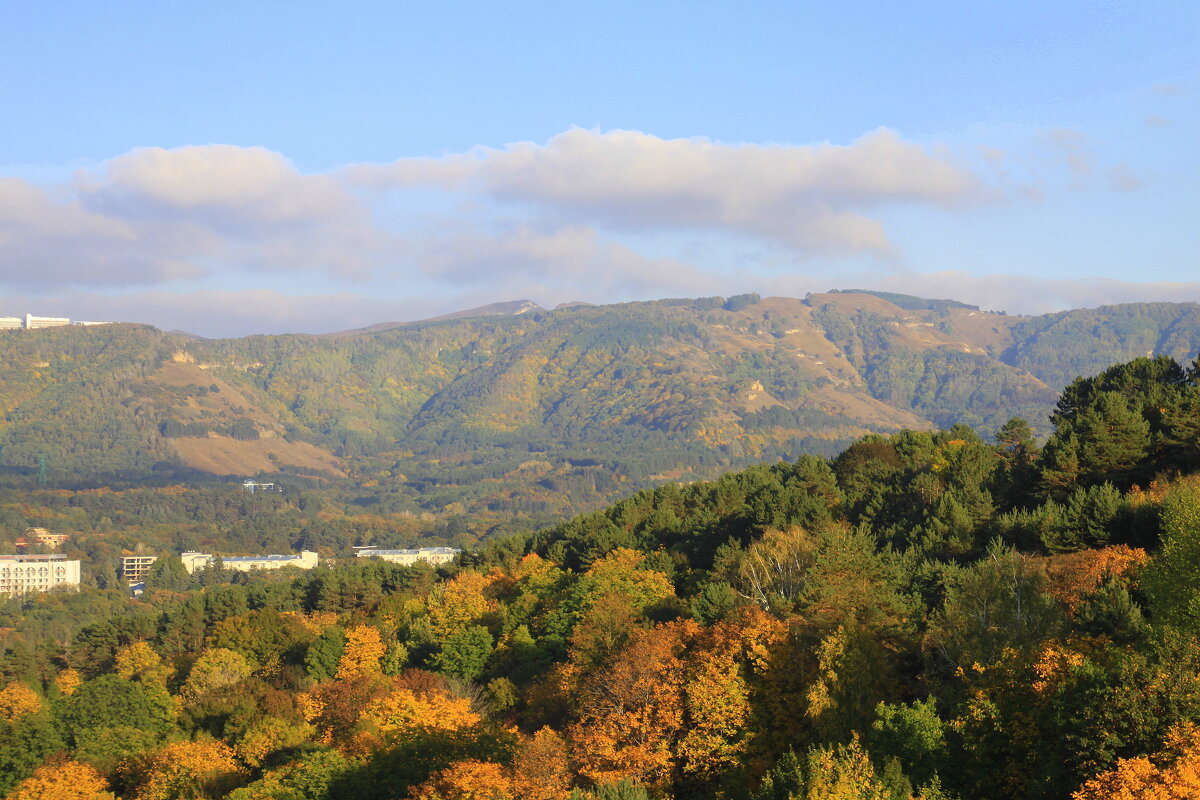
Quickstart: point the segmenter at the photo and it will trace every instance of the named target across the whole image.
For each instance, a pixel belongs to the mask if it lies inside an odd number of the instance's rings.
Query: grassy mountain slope
[[[590,505],[660,479],[706,477],[733,466],[805,452],[831,453],[865,432],[970,424],[988,432],[1019,413],[1044,434],[1058,388],[1098,366],[1156,352],[1189,361],[1200,346],[1200,308],[1193,304],[1133,304],[1026,318],[985,312],[955,302],[841,291],[801,299],[745,297],[645,302],[437,320],[331,336],[258,336],[232,340],[197,340],[134,325],[8,332],[0,336],[1,463],[8,468],[34,470],[44,454],[55,478],[166,475],[187,468],[219,474],[295,473],[332,479],[349,473],[378,497],[425,506],[555,513]]]

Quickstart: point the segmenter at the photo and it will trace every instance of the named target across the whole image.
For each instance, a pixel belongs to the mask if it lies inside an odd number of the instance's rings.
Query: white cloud
[[[239,147],[228,145],[186,146],[174,149],[140,148],[108,161],[99,175],[80,171],[75,182],[85,204],[100,211],[114,211],[123,216],[157,218],[176,216],[240,232],[258,227],[321,223],[332,218],[355,214],[357,204],[352,196],[327,175],[302,175],[284,156],[260,147]]]
[[[35,286],[66,285],[136,285],[197,276],[202,269],[186,259],[176,246],[145,247],[143,234],[129,221],[88,210],[72,195],[56,196],[19,179],[0,179],[0,282],[12,285]]]
[[[535,281],[542,289],[585,291],[591,296],[645,295],[665,291],[704,290],[713,280],[688,264],[673,259],[645,257],[618,242],[603,240],[595,229],[582,225],[555,225],[516,223],[494,233],[471,231],[427,241],[421,245],[421,267],[426,274],[459,285],[492,285],[503,288],[522,281]]]
[[[1007,176],[1010,170],[1029,171],[1025,152],[980,148],[975,157],[989,183],[942,153],[882,128],[845,145],[726,144],[701,138],[664,139],[640,132],[571,129],[542,144],[520,143],[437,158],[410,158],[383,165],[355,165],[328,173],[304,174],[282,155],[263,148],[221,145],[133,149],[54,187],[0,177],[0,285],[49,298],[89,299],[71,316],[132,319],[205,333],[259,330],[334,330],[389,319],[412,319],[503,299],[611,301],[659,296],[727,294],[776,286],[775,292],[800,295],[840,269],[828,286],[857,285],[964,299],[988,307],[1034,310],[1147,296],[1133,285],[942,273],[935,276],[882,274],[878,258],[898,251],[881,222],[883,208],[897,204],[955,211],[1005,194],[1028,200],[1042,189]],[[1045,134],[1032,162],[1051,160],[1054,173],[1079,181],[1094,172],[1083,133],[1061,130]],[[1095,173],[1119,191],[1138,188],[1141,179],[1123,164]],[[207,292],[144,291],[119,297],[87,291],[118,288],[177,289],[184,279]],[[808,261],[808,275],[780,278],[780,270],[816,256],[831,256],[827,262]],[[443,298],[441,303],[379,299],[418,294]],[[259,283],[290,292],[220,290]],[[1190,286],[1145,291],[1164,300]],[[352,280],[354,294],[320,294]]]
[[[636,131],[595,131],[572,128],[541,145],[525,142],[499,149],[477,148],[470,153],[438,159],[404,159],[384,166],[358,165],[345,172],[351,180],[372,187],[434,185],[457,191],[476,191],[500,201],[535,205],[543,211],[620,229],[719,229],[768,239],[807,254],[873,252],[888,253],[892,248],[880,224],[866,213],[886,203],[917,203],[952,208],[982,200],[988,193],[971,172],[883,128],[847,145],[728,145],[701,138],[664,139]]]
[[[145,148],[111,159],[96,170],[78,172],[72,184],[42,189],[19,179],[0,179],[0,283],[37,287],[96,286],[144,286],[200,277],[215,271],[297,270],[360,278],[390,260],[399,243],[374,226],[370,210],[335,179],[326,175],[302,175],[283,156],[264,149],[214,145],[173,149]]]

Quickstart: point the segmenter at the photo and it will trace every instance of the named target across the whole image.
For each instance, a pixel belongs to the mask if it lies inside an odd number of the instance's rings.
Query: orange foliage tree
[[[1182,723],[1169,731],[1163,752],[1153,758],[1139,757],[1118,760],[1116,767],[1089,780],[1072,796],[1074,800],[1194,800],[1200,796],[1200,727],[1192,723]]]
[[[751,716],[750,687],[746,674],[742,636],[742,626],[731,620],[725,620],[705,632],[701,643],[690,656],[686,671],[684,698],[689,728],[678,746],[677,752],[683,772],[708,780],[736,771],[746,762]]]
[[[521,743],[512,761],[511,780],[514,795],[522,800],[564,800],[569,794],[571,776],[566,741],[550,727],[544,727]]]
[[[1105,580],[1122,576],[1149,562],[1149,557],[1144,550],[1123,545],[1118,545],[1097,549],[1090,549],[1044,558],[1047,575],[1051,578],[1048,587],[1050,594],[1067,608],[1068,612],[1074,615],[1085,597],[1099,589]]]
[[[584,681],[579,702],[578,721],[570,726],[569,734],[581,774],[596,784],[616,782],[628,778],[660,786],[668,781],[672,768],[673,747],[684,731],[684,662],[681,655],[688,642],[699,630],[695,622],[683,621],[634,632],[628,647],[615,656],[608,668],[596,671]]]
[[[779,682],[786,672],[789,682],[805,672],[787,649],[785,624],[756,605],[742,607],[698,636],[685,668],[684,698],[687,730],[677,748],[677,759],[683,774],[704,781],[719,780],[727,786],[746,782],[748,775],[759,775],[775,757],[774,749],[761,740],[761,732],[772,725],[770,719],[783,720],[799,713],[798,692],[784,692],[788,684]],[[787,730],[796,730],[794,721]]]
[[[73,761],[47,763],[40,767],[29,777],[16,786],[6,800],[114,800],[115,795],[109,791],[107,782],[93,767]]]
[[[297,704],[306,720],[317,729],[319,739],[327,743],[342,743],[349,740],[355,733],[364,714],[375,703],[391,694],[395,688],[394,680],[380,675],[363,675],[359,674],[346,679],[328,681],[296,697]]]
[[[502,765],[475,760],[463,760],[455,763],[437,773],[427,781],[411,790],[410,797],[414,800],[518,800],[525,800],[524,796],[514,795],[511,781]]]

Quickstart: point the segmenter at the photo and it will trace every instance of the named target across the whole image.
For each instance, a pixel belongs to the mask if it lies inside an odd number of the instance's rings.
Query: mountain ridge
[[[46,456],[52,479],[100,480],[194,474],[283,474],[306,480],[353,480],[368,494],[430,510],[457,508],[563,513],[597,505],[669,475],[693,480],[756,461],[831,453],[864,433],[970,425],[987,434],[1018,413],[1044,434],[1059,390],[1075,377],[1150,352],[1190,361],[1200,347],[1200,307],[1193,303],[1128,304],[1029,317],[984,312],[965,304],[894,295],[907,309],[876,293],[850,291],[787,297],[681,298],[550,310],[526,307],[521,313],[477,313],[534,305],[520,300],[439,318],[324,337],[303,334],[218,340],[194,339],[133,325],[19,332],[0,339],[5,364],[0,380],[0,469],[31,470]]]

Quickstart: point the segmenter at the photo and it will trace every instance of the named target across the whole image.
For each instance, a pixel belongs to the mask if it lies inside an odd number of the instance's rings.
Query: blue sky
[[[139,321],[211,335],[330,330],[421,317],[493,301],[527,297],[545,305],[753,291],[793,295],[852,285],[951,297],[1020,314],[1133,299],[1200,300],[1200,118],[1197,3],[604,3],[5,3],[0,51],[0,311]]]

